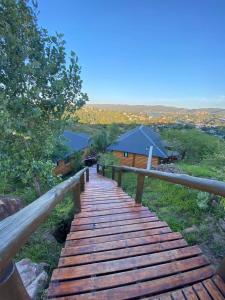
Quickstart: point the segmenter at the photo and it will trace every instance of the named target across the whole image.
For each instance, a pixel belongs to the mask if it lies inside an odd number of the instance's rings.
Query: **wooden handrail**
[[[137,174],[141,174],[145,176],[160,179],[169,182],[182,185],[188,187],[199,190],[204,191],[225,197],[225,182],[220,181],[216,180],[208,179],[197,177],[192,176],[184,174],[171,173],[152,170],[141,169],[132,167],[122,166],[115,166],[109,165],[103,167],[107,168],[105,167],[112,167],[116,169],[114,170],[125,172],[129,172]]]
[[[56,205],[63,199],[66,193],[76,190],[76,185],[79,186],[82,184],[84,189],[84,172],[88,173],[88,168],[86,167],[80,171],[73,176],[63,182],[59,184],[30,204],[16,213],[12,215],[0,222],[0,280],[2,275],[10,264],[12,260],[21,247],[23,246],[30,236],[38,227],[48,216]],[[79,198],[76,191],[75,196],[76,200],[79,202]],[[89,180],[89,176],[87,176],[86,180]],[[80,208],[80,202],[77,207]]]

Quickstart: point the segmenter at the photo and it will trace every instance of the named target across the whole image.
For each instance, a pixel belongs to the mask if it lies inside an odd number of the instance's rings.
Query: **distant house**
[[[120,164],[139,168],[147,168],[147,164],[150,146],[153,146],[152,162],[152,166],[156,166],[160,163],[164,161],[168,161],[171,157],[172,153],[166,149],[167,147],[165,143],[157,133],[149,127],[141,125],[127,132],[120,136],[116,142],[108,147],[107,150],[112,152],[114,155],[120,159]]]
[[[91,143],[91,139],[90,136],[85,133],[78,133],[66,130],[65,130],[63,134],[63,135],[65,139],[65,144],[68,148],[68,152],[66,153],[64,158],[57,161],[57,165],[54,171],[56,175],[57,174],[61,174],[64,175],[72,171],[72,167],[70,157],[76,152],[84,151],[89,147]]]

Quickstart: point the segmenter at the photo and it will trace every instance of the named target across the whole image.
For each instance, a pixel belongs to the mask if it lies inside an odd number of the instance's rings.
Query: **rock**
[[[50,231],[45,231],[47,232],[44,232],[43,236],[42,236],[44,240],[52,242],[56,242],[56,240],[54,236]]]
[[[173,163],[169,164],[161,164],[156,167],[156,170],[159,171],[173,173],[181,173],[181,170]]]
[[[218,205],[218,201],[214,199],[212,199],[211,202],[211,204],[213,207],[217,207]]]
[[[198,230],[197,226],[196,225],[192,225],[192,226],[187,228],[182,231],[185,233],[191,233],[199,231]]]
[[[49,267],[48,265],[44,263],[39,263],[41,264],[34,263],[29,259],[26,258],[16,263],[17,268],[19,272],[25,287],[31,299],[36,300],[38,296],[39,292],[45,288],[48,282],[48,275],[46,271]]]
[[[48,274],[44,271],[42,271],[32,283],[27,287],[27,291],[31,299],[37,299],[38,294],[46,287],[48,280]]]
[[[13,214],[18,211],[22,208],[22,201],[18,197],[12,196],[0,196],[0,221]]]
[[[225,230],[225,220],[223,219],[219,219],[219,223],[218,221],[220,227],[224,232]]]

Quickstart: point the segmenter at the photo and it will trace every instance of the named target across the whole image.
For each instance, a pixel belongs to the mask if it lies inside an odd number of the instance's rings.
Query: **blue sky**
[[[48,29],[50,33],[58,32],[64,33],[68,52],[72,49],[77,53],[82,70],[83,87],[88,94],[92,103],[168,105],[190,107],[225,107],[225,0],[63,0],[39,0],[39,24]]]

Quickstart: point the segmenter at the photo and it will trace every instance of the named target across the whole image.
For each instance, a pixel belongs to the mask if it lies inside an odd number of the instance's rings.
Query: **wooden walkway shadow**
[[[119,187],[117,187],[116,182],[96,174],[94,169],[90,169],[90,181],[86,183],[85,191],[81,195],[82,211],[76,215],[71,226],[71,231],[68,236],[60,258],[58,268],[54,270],[48,292],[49,299],[67,300],[82,299],[86,300],[93,299],[103,300],[108,299],[112,300],[127,299],[185,299],[202,300],[225,299],[225,285],[223,280],[217,275],[207,259],[201,252],[200,248],[196,246],[188,246],[180,233],[172,232],[166,223],[158,219],[156,215],[143,206],[139,205]]]

